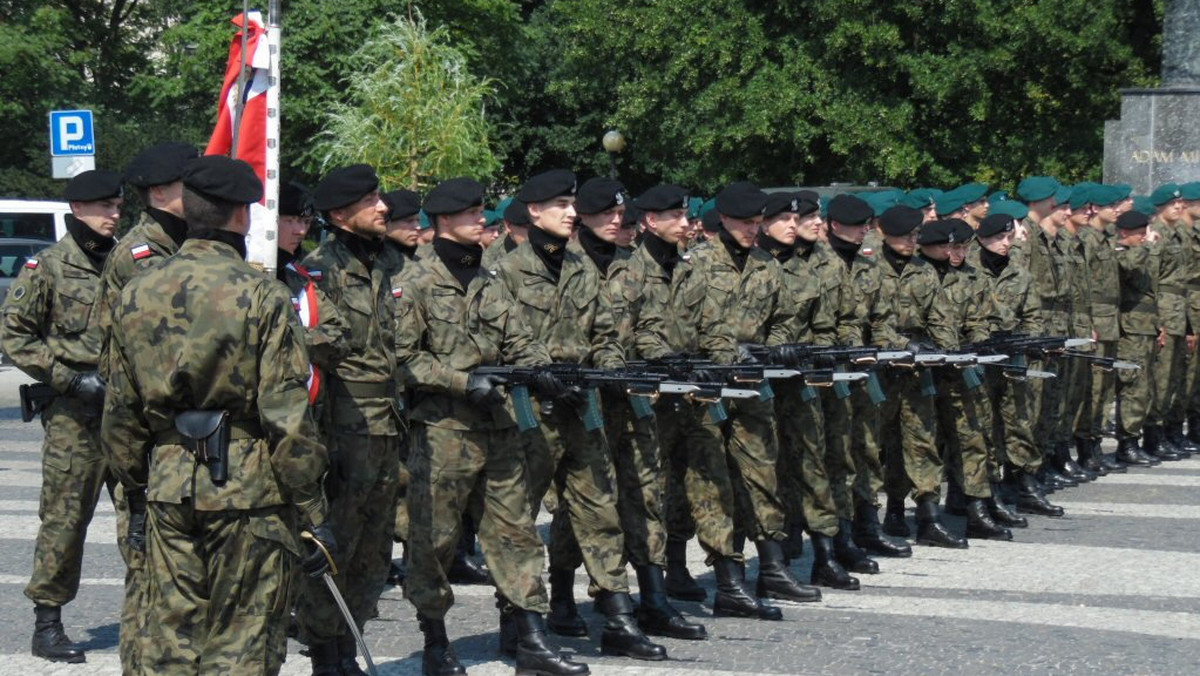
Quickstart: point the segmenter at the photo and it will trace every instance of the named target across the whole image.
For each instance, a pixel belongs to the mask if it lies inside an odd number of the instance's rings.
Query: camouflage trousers
[[[1120,440],[1140,438],[1156,396],[1156,384],[1155,373],[1157,351],[1155,345],[1155,335],[1122,335],[1118,342],[1117,353],[1120,359],[1136,362],[1142,366],[1141,370],[1118,372],[1116,384],[1117,412],[1117,438]]]
[[[985,383],[991,410],[991,437],[994,443],[994,451],[998,464],[1011,466],[1032,473],[1037,471],[1043,463],[1043,456],[1035,440],[1031,426],[1033,406],[1032,388],[1029,381],[1012,379],[997,369],[987,369],[985,373]]]
[[[421,616],[442,620],[455,601],[446,573],[452,563],[461,534],[463,515],[472,505],[471,495],[482,485],[481,513],[472,515],[484,556],[499,593],[518,608],[544,613],[550,611],[542,574],[544,566],[543,548],[531,514],[524,455],[516,428],[470,431],[436,427],[413,422],[410,457],[408,568],[405,594]]]
[[[412,478],[408,469],[408,447],[407,438],[400,442],[399,464],[396,497],[396,510],[394,522],[394,540],[398,542],[406,542],[409,528],[409,522],[407,498],[407,490]]]
[[[1090,363],[1079,359],[1065,359],[1066,364],[1065,369],[1069,378],[1066,384],[1065,409],[1065,430],[1066,438],[1061,441],[1068,441],[1074,438],[1088,438],[1085,434],[1090,427],[1090,421],[1094,418],[1091,392],[1094,373]]]
[[[717,558],[742,558],[734,549],[734,494],[721,431],[706,405],[683,401],[677,397],[662,397],[655,406],[660,448],[667,467],[667,529],[669,538],[687,540],[695,536],[706,553],[709,565]],[[672,489],[672,485],[682,487],[681,491]]]
[[[142,647],[142,674],[161,676],[197,676],[213,674],[278,674],[286,654],[286,631],[291,570],[298,551],[292,507],[283,506],[226,512],[198,512],[189,505],[151,502],[148,506],[145,625],[146,639]]]
[[[878,420],[878,410],[863,393],[861,416],[854,416],[855,393],[841,399],[834,388],[820,388],[822,420],[825,445],[825,470],[828,474],[830,493],[838,518],[852,519],[857,503],[878,508],[878,493],[882,486],[882,467],[880,463],[877,448],[863,443],[864,435],[858,434],[864,453],[852,453],[851,449],[854,444],[853,419],[862,427],[870,428],[870,439],[875,440],[874,427]],[[860,455],[873,455],[871,467],[875,470],[861,473],[864,477],[873,477],[866,484],[865,495],[856,495],[857,478],[860,474],[856,469],[860,463]]]
[[[118,540],[119,550],[126,565],[123,602],[122,606],[118,649],[124,675],[141,673],[141,646],[145,639],[145,614],[143,610],[146,602],[147,584],[145,568],[146,554],[132,549],[128,546],[128,529],[129,509],[123,486],[117,482],[114,494],[114,500],[117,516]]]
[[[558,498],[552,520],[548,557],[550,568],[574,570],[581,562],[585,565],[591,580],[588,594],[593,595],[601,591],[628,592],[624,537],[617,509],[617,489],[616,476],[603,429],[587,430],[579,413],[570,406],[560,405],[547,414],[534,406],[539,427],[521,434],[525,451],[530,491],[531,518],[535,518],[543,496],[552,489]]]
[[[344,433],[329,435],[331,454],[341,454],[337,471],[332,470],[326,488],[330,495],[328,521],[338,546],[335,560],[339,572],[334,578],[360,631],[366,621],[377,616],[376,604],[385,587],[391,558],[399,466],[398,436],[358,435]],[[302,585],[297,610],[301,639],[307,642],[327,643],[349,634],[344,619],[323,580],[305,579]]]
[[[77,399],[58,396],[43,412],[42,422],[45,433],[42,449],[42,482],[39,507],[40,524],[35,547],[33,574],[23,593],[36,604],[57,607],[65,605],[75,598],[79,589],[85,537],[102,490],[116,488],[99,441],[100,417],[87,411]]]
[[[970,390],[964,380],[965,371],[952,367],[939,370],[936,380],[937,443],[945,464],[945,471],[949,479],[958,483],[968,497],[986,499],[992,495],[990,482],[999,477],[991,475],[997,463],[991,453],[991,445],[986,441],[983,411],[988,405],[982,384]]]
[[[1183,395],[1186,377],[1187,351],[1185,337],[1168,335],[1164,347],[1157,352],[1154,370],[1155,395],[1151,410],[1146,416],[1152,424],[1158,425],[1183,423],[1186,407]]]
[[[628,396],[602,392],[608,444],[617,478],[617,506],[621,527],[624,534],[626,555],[631,563],[639,567],[647,565],[665,566],[667,533],[663,516],[665,483],[663,464],[660,454],[656,421],[652,414],[638,418],[631,405]]]
[[[940,497],[940,485],[943,479],[943,464],[935,444],[935,397],[922,392],[922,369],[908,370],[892,369],[885,372],[883,378],[887,399],[880,407],[880,437],[886,462],[884,484],[889,500],[902,500],[912,491],[915,501],[936,500]]]
[[[728,403],[729,417],[725,425],[725,446],[728,471],[735,498],[735,530],[752,541],[785,539],[783,506],[779,497],[777,473],[779,451],[773,395],[771,399],[739,399]]]
[[[778,491],[787,522],[792,525],[805,527],[809,532],[833,536],[838,534],[838,517],[853,519],[852,505],[847,505],[846,513],[839,512],[832,486],[832,476],[839,476],[845,486],[846,471],[844,458],[828,458],[820,393],[814,388],[784,383],[776,388],[775,404],[779,443],[779,458],[777,463]],[[832,472],[826,465],[841,465]]]
[[[1034,425],[1034,434],[1043,455],[1052,456],[1057,443],[1067,440],[1071,428],[1070,419],[1066,407],[1069,387],[1071,382],[1071,360],[1057,357],[1043,360],[1040,367],[1056,374],[1055,378],[1035,380],[1034,384],[1036,421]]]
[[[1077,426],[1076,431],[1077,435],[1087,439],[1101,439],[1103,435],[1104,422],[1109,408],[1114,402],[1115,394],[1116,372],[1111,370],[1107,371],[1089,367],[1090,373],[1090,394],[1091,402],[1089,410],[1090,416],[1082,426]],[[1096,344],[1096,352],[1097,356],[1112,358],[1117,357],[1117,341],[1101,341]]]

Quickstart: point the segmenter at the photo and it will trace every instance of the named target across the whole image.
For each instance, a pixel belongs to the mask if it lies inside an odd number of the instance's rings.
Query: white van
[[[39,239],[53,242],[61,239],[67,234],[65,218],[70,212],[69,203],[62,201],[53,201],[10,199],[0,199],[0,239],[13,238]]]

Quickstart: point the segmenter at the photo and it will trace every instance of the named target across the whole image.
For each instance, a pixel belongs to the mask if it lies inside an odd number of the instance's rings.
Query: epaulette
[[[134,260],[141,260],[155,255],[155,253],[147,243],[142,243],[131,246],[130,251],[131,255]]]
[[[37,269],[39,263],[38,259],[34,258],[30,258],[25,262],[24,267],[28,269]]]

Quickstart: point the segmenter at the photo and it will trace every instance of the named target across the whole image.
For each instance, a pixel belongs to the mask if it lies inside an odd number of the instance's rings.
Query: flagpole
[[[280,189],[280,146],[281,28],[281,0],[269,0],[267,21],[267,43],[270,62],[266,95],[266,135],[264,197],[266,212],[262,225],[264,231],[261,236],[265,241],[260,248],[261,261],[266,271],[273,274],[277,267],[278,235],[278,201]]]
[[[236,159],[237,153],[240,128],[245,102],[244,98],[246,89],[248,37],[249,33],[249,0],[243,0],[240,59],[240,67],[237,84],[237,97],[235,104],[232,131],[232,140],[230,148],[230,157]]]

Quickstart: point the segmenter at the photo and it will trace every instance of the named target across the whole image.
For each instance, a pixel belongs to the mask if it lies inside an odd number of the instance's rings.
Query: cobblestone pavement
[[[881,575],[861,576],[863,589],[855,593],[825,590],[822,604],[785,605],[783,622],[714,619],[704,604],[680,603],[683,612],[706,623],[711,636],[706,642],[666,641],[671,661],[650,664],[599,656],[600,619],[583,603],[592,639],[553,639],[590,664],[594,674],[665,676],[745,674],[1200,674],[1200,458],[1114,476],[1051,496],[1068,510],[1066,519],[1031,518],[1030,528],[1016,531],[1015,543],[975,541],[964,551],[915,547],[911,560],[880,560]],[[89,534],[81,593],[63,612],[68,633],[89,651],[87,665],[56,665],[29,657],[33,607],[21,593],[30,573],[38,521],[41,427],[20,422],[16,390],[24,377],[10,367],[0,367],[0,627],[0,675],[108,676],[120,673],[116,649],[122,574],[112,509],[104,497]],[[455,648],[473,674],[512,674],[512,662],[498,657],[496,634],[497,619],[490,587],[460,587],[448,621]],[[389,590],[380,603],[382,618],[367,625],[367,639],[382,676],[420,674],[420,637],[411,607],[397,590]],[[711,592],[715,582],[694,545],[689,565]],[[307,661],[293,642],[284,674],[308,674]],[[812,561],[806,542],[806,557],[793,565],[798,575],[806,576]],[[577,599],[586,598],[583,571],[577,579]],[[947,519],[960,532],[962,519]]]

